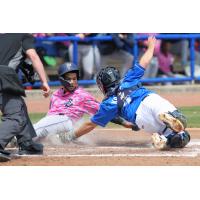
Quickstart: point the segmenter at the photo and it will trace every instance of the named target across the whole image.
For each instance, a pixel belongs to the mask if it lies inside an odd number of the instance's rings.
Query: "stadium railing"
[[[155,38],[164,40],[168,39],[173,40],[182,39],[186,39],[190,40],[190,73],[191,75],[187,77],[182,78],[162,78],[158,77],[154,78],[149,78],[140,80],[144,83],[153,83],[174,82],[183,82],[187,81],[193,83],[197,80],[200,81],[200,77],[196,77],[194,76],[195,72],[195,41],[196,39],[200,39],[200,34],[196,33],[197,34],[159,34],[155,36],[157,37]],[[81,39],[77,37],[73,36],[53,36],[49,37],[39,37],[35,39],[38,41],[47,41],[56,42],[69,41],[73,42],[73,61],[76,65],[77,64],[78,58],[78,43]],[[134,40],[133,53],[134,57],[134,61],[137,60],[138,56],[139,49],[138,48],[138,41],[142,40],[146,40],[148,37],[148,35],[140,35],[134,34],[133,39]],[[94,37],[87,37],[83,40],[88,41],[96,42],[99,41],[111,41],[113,37],[109,36],[96,36]],[[79,80],[79,84],[82,85],[89,85],[96,84],[96,80]],[[59,86],[61,82],[57,81],[50,81],[49,84],[51,86]],[[40,87],[41,83],[40,82],[36,82],[33,86],[34,87]],[[31,86],[28,82],[23,86]]]

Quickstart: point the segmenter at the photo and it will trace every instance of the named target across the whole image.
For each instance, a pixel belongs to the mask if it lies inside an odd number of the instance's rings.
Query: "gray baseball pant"
[[[36,134],[29,117],[27,112],[27,108],[23,98],[21,96],[17,96],[0,92],[0,109],[2,113],[2,121],[0,124],[0,146],[3,150],[15,135],[19,144],[24,141],[31,140],[34,136],[35,138]]]

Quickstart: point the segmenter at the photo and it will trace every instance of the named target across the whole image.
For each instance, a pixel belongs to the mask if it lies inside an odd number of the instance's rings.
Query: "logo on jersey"
[[[120,91],[118,94],[119,97],[122,102],[124,102],[123,106],[124,106],[131,103],[131,98],[128,94],[127,96],[123,91]]]
[[[113,104],[117,104],[117,97],[113,97],[111,103]]]
[[[65,107],[69,107],[73,105],[73,100],[71,98],[66,102],[64,103]]]

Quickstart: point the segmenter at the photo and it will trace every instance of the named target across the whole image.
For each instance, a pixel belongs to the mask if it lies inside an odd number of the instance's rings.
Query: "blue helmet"
[[[72,72],[75,72],[77,75],[77,79],[79,79],[79,71],[78,67],[75,64],[68,62],[65,63],[59,66],[58,73],[59,79],[62,85],[67,89],[71,86],[70,82],[64,78],[64,74]]]
[[[70,62],[67,62],[59,66],[58,73],[59,77],[64,75],[65,73],[72,72],[76,72],[77,74],[77,79],[79,79],[79,69],[75,64]]]

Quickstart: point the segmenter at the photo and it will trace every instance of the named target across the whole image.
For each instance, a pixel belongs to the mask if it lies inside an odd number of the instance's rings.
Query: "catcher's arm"
[[[59,135],[60,138],[63,143],[69,142],[76,139],[77,138],[88,133],[94,129],[94,128],[98,125],[90,121],[83,123],[77,130],[75,130],[73,129],[67,132],[63,132],[60,134]],[[137,131],[139,130],[138,126],[131,123],[127,121],[120,117],[117,117],[110,122],[115,123],[123,126],[127,128],[131,128],[133,131]]]
[[[67,132],[63,132],[59,134],[59,136],[62,142],[64,143],[72,141],[76,139],[81,136],[86,134],[93,130],[97,125],[90,121],[88,121],[86,122],[79,127],[79,128],[75,130],[76,129],[71,129],[71,130]]]
[[[156,42],[156,38],[154,36],[150,36],[148,37],[147,46],[148,46],[146,51],[141,58],[139,62],[139,63],[142,67],[146,69],[150,62],[153,56],[155,46]]]
[[[111,119],[111,122],[116,124],[121,125],[126,128],[130,128],[135,131],[136,131],[140,130],[138,126],[135,124],[133,124],[129,122],[122,118],[123,117],[117,116],[119,117],[115,117],[112,121]]]

